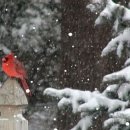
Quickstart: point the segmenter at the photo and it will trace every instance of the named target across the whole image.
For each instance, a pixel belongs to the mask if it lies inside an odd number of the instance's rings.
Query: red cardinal
[[[26,93],[30,96],[31,96],[31,92],[28,85],[26,81],[27,77],[27,75],[24,67],[22,63],[15,58],[13,53],[11,53],[7,55],[3,58],[2,59],[2,68],[5,73],[10,77],[14,77],[20,79],[24,89]]]

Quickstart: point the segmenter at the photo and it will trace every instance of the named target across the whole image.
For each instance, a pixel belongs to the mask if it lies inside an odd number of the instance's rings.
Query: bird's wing
[[[24,76],[22,77],[27,79],[28,78],[27,75],[26,71],[24,66],[19,60],[15,59],[15,64],[16,72],[22,76]]]

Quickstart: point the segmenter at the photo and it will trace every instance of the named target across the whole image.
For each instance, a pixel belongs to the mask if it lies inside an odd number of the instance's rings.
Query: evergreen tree
[[[113,33],[113,37],[103,50],[101,54],[102,57],[111,56],[112,56],[113,52],[119,59],[119,60],[124,58],[125,62],[122,69],[120,70],[104,76],[103,78],[102,85],[105,89],[104,91],[100,92],[96,88],[93,92],[89,91],[83,91],[67,88],[59,90],[51,88],[47,88],[44,92],[45,95],[47,95],[58,98],[59,100],[58,105],[59,109],[64,109],[67,107],[71,106],[73,114],[74,113],[80,113],[81,118],[77,124],[70,130],[87,130],[91,127],[93,126],[94,120],[98,119],[98,117],[101,117],[104,112],[105,111],[108,115],[107,119],[103,122],[103,127],[104,127],[111,130],[129,130],[130,128],[130,109],[129,105],[130,95],[130,43],[130,11],[129,6],[130,8],[130,4],[128,1],[100,0],[92,0],[92,3],[87,6],[87,8],[91,10],[93,12],[99,15],[96,20],[94,24],[98,26],[106,23],[110,23],[112,26]]]

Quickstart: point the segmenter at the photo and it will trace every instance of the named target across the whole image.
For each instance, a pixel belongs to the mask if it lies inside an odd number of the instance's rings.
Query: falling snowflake
[[[55,121],[56,121],[56,118],[52,119]]]
[[[70,37],[74,35],[70,32],[69,34],[68,32],[68,36],[70,36]]]
[[[72,49],[73,48],[76,46],[72,45]]]
[[[56,128],[54,128],[54,130],[59,130]]]
[[[34,30],[37,28],[34,26],[31,28]]]
[[[60,20],[56,19],[56,23],[57,22]]]
[[[125,125],[128,126],[130,125],[129,122],[126,122]]]
[[[30,81],[30,83],[33,83],[33,81]]]
[[[64,70],[65,74],[67,71],[68,70]]]

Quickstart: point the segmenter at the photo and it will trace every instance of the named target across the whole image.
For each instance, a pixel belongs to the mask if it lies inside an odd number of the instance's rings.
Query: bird
[[[30,96],[32,95],[26,80],[27,80],[28,76],[27,78],[27,74],[24,66],[19,60],[15,58],[14,53],[12,53],[12,52],[8,54],[2,58],[2,69],[7,75],[8,76],[11,78],[15,78],[20,79],[20,80],[22,84],[22,86],[26,94]]]

